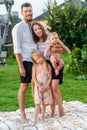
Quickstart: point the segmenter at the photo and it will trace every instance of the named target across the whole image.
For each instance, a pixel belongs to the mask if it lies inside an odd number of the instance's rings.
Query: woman
[[[63,80],[61,79],[62,77],[63,72],[63,68],[59,71],[59,75],[55,75],[55,70],[52,66],[52,90],[54,103],[51,105],[51,117],[54,117],[55,115],[55,102],[57,102],[59,110],[59,114],[60,116],[64,116],[64,110],[62,105],[62,101],[61,94],[59,88],[59,82]],[[32,25],[32,34],[34,42],[37,44],[38,48],[38,50],[42,52],[43,54],[50,41],[50,34],[47,34],[44,27],[43,26],[43,25],[37,22],[34,22]],[[49,60],[49,55],[47,58],[46,56],[46,60]],[[63,64],[64,64],[61,58],[62,65]],[[57,50],[60,51],[64,51],[62,50]],[[55,50],[50,50],[53,51]]]

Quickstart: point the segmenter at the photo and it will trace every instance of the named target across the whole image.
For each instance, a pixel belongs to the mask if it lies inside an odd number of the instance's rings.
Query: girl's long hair
[[[43,66],[46,72],[47,76],[49,76],[49,65],[45,59],[43,54],[41,54],[43,53],[37,50],[36,50],[32,52],[32,56],[31,56],[33,63],[34,68],[35,66],[35,72],[38,65],[35,60],[36,56],[38,59],[38,57],[42,57],[44,59]]]
[[[31,29],[32,31],[32,36],[35,43],[38,43],[40,39],[34,32],[33,28],[36,24],[37,25],[41,28],[42,32],[42,36],[41,39],[42,37],[42,42],[45,42],[47,38],[47,34],[44,27],[41,23],[37,22],[33,22],[32,25]]]

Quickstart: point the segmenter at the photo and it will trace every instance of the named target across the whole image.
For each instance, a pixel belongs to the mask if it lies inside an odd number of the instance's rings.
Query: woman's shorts
[[[26,76],[24,77],[20,75],[20,82],[23,83],[30,83],[31,82],[32,74],[32,67],[33,63],[32,62],[24,61],[23,64],[26,72]]]
[[[59,80],[59,84],[62,84],[63,82],[63,71],[64,67],[59,71],[59,75],[57,75],[55,74],[55,70],[52,65],[50,61],[47,60],[47,62],[51,65],[52,69],[52,79],[58,79]]]

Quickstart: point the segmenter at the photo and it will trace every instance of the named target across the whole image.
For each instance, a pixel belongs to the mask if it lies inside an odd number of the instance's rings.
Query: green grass
[[[63,100],[68,101],[76,100],[81,101],[85,103],[87,103],[87,80],[74,80],[74,77],[70,75],[72,74],[65,74],[64,77],[64,82],[60,87],[60,89],[62,93]]]
[[[0,111],[13,111],[18,109],[19,108],[18,106],[18,102],[17,95],[20,83],[18,68],[17,64],[15,59],[9,58],[8,61],[8,65],[4,66],[0,66]],[[71,101],[76,100],[81,101],[85,103],[87,103],[87,80],[74,80],[75,77],[73,75],[68,72],[67,71],[67,65],[69,61],[69,56],[65,54],[63,58],[65,63],[64,76],[64,83],[60,85],[61,95],[62,93],[62,99],[66,101]],[[29,88],[26,94],[26,106],[27,108],[30,107],[34,106],[33,100],[31,94],[31,85],[30,83]]]

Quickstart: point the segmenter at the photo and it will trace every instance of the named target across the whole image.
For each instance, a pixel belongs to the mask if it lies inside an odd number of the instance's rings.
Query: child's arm
[[[32,96],[34,100],[34,84],[33,80],[31,81],[32,85]]]
[[[33,65],[33,67],[32,67],[32,91],[34,90],[34,84],[38,87],[39,85],[38,81],[37,80],[35,75],[35,66]],[[33,92],[32,92],[33,93]]]
[[[32,71],[32,83],[31,81],[32,85],[32,96],[34,99],[34,89],[35,85],[34,87],[35,83],[34,85],[35,81],[34,81],[35,69],[33,64]]]
[[[39,86],[39,84],[36,78],[35,73],[36,73],[35,70],[35,66],[33,64],[32,71],[32,81],[37,85],[35,86]]]
[[[51,84],[52,76],[52,72],[50,64],[49,66],[48,64],[49,68],[49,75],[48,80],[45,86],[44,87],[45,89],[49,87],[48,86]]]
[[[69,54],[71,53],[70,49],[66,46],[65,46],[61,40],[59,39],[58,38],[58,42],[61,47]]]
[[[32,84],[33,82],[32,89],[32,95],[33,97],[34,89],[34,84],[36,84],[36,86],[41,90],[39,91],[43,91],[43,88],[38,82],[35,75],[36,75],[35,70],[35,66],[33,64],[32,71]]]

